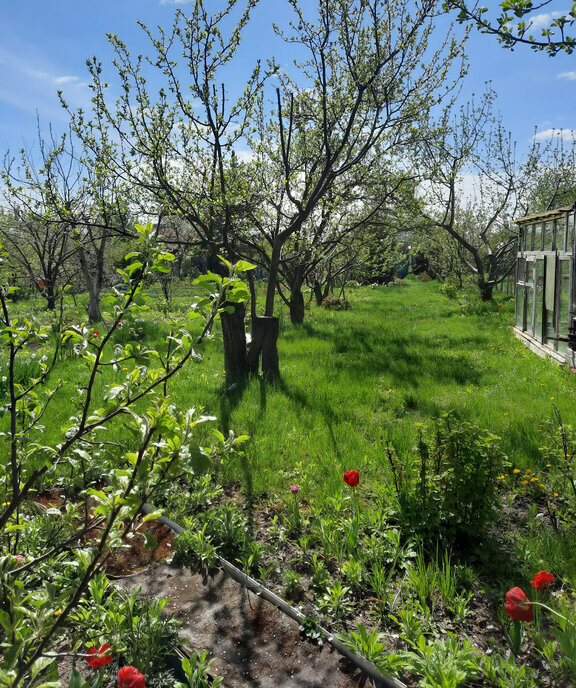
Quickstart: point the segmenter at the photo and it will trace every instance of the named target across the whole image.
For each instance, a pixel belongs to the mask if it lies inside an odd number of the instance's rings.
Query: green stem
[[[570,623],[574,627],[574,623],[570,621],[564,616],[558,612],[546,605],[540,602],[531,602],[529,603],[533,606],[538,606],[543,608],[560,618],[564,620],[566,623]]]

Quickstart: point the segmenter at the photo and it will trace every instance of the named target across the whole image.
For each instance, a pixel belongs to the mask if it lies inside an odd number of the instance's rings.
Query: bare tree
[[[483,299],[490,300],[494,286],[504,280],[514,264],[513,256],[517,235],[513,220],[517,216],[523,190],[534,164],[539,146],[534,142],[526,161],[520,162],[517,157],[515,144],[499,118],[493,115],[495,93],[489,88],[478,103],[472,101],[463,106],[455,114],[453,104],[446,108],[441,118],[422,140],[418,158],[423,178],[428,178],[421,206],[421,214],[425,220],[442,229],[457,242],[461,259],[475,279]],[[460,185],[466,175],[475,185],[474,191],[466,197]]]

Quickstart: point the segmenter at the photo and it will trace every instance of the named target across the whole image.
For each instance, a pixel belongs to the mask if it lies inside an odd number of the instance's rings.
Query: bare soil
[[[203,578],[200,574],[167,565],[161,565],[137,575],[117,581],[117,585],[127,588],[141,585],[143,593],[171,599],[165,609],[183,623],[180,632],[191,649],[206,650],[214,660],[213,673],[224,677],[225,688],[278,688],[352,688],[368,684],[357,669],[326,645],[321,647],[301,640],[297,623],[283,614],[274,607],[220,572],[212,578]]]

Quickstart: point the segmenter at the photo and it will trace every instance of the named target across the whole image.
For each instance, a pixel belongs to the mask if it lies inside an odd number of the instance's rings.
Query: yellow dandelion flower
[[[524,480],[520,483],[523,485],[528,485],[528,480]]]
[[[530,469],[526,469],[526,474],[530,475],[532,472],[532,470]]]
[[[62,613],[62,609],[58,609],[54,611],[54,616],[57,616],[61,614]]]
[[[531,482],[538,482],[538,478],[536,477],[532,477],[531,480]]]
[[[550,400],[553,401],[555,400],[555,397],[550,397]]]
[[[508,412],[506,412],[502,415],[507,416],[508,416]]]
[[[559,495],[559,494],[555,492],[553,495],[554,497],[558,497]]]
[[[541,484],[540,485],[539,484],[540,488],[545,489],[545,485]]]
[[[551,467],[551,464],[549,463],[545,465],[547,466],[545,467]]]
[[[498,475],[498,480],[503,480],[507,477],[504,475],[500,475],[499,477]]]
[[[520,469],[516,468],[513,471],[513,473],[518,474],[521,472]]]

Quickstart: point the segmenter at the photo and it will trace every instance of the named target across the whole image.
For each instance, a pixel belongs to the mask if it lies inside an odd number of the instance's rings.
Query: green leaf
[[[142,523],[145,523],[149,521],[159,519],[157,518],[161,517],[162,513],[161,511],[155,511],[157,512],[152,512],[148,514],[142,519]]]
[[[77,668],[73,667],[70,673],[69,684],[68,688],[88,688],[89,684],[84,682],[80,673]]]
[[[246,261],[241,260],[236,263],[235,267],[237,271],[241,272],[245,272],[256,269],[256,266]]]

